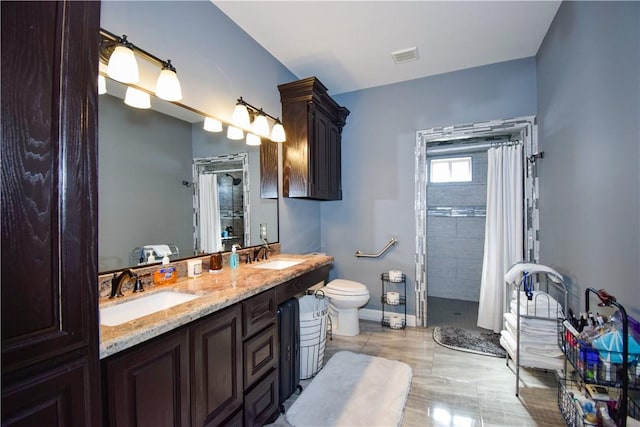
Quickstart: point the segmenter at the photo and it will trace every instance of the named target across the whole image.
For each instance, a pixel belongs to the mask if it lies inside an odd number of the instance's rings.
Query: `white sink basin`
[[[165,291],[152,294],[129,301],[100,309],[100,324],[107,326],[115,326],[189,301],[200,297],[197,295],[171,291]]]
[[[253,265],[253,267],[258,268],[276,270],[280,270],[285,269],[303,262],[303,260],[279,259],[265,262],[259,262]]]

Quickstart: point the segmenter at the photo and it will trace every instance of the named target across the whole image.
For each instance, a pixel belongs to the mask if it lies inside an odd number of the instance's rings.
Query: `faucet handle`
[[[133,293],[144,292],[144,290],[140,277],[137,275],[135,275],[135,282],[134,286]]]

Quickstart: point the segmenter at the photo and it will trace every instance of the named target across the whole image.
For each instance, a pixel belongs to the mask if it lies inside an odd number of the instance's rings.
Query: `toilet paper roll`
[[[389,318],[389,326],[392,328],[397,329],[402,327],[402,318],[398,315],[391,315]]]
[[[389,280],[392,282],[401,282],[402,280],[402,271],[400,270],[389,270]]]
[[[395,305],[399,304],[399,293],[397,292],[387,292],[387,303],[391,305]]]

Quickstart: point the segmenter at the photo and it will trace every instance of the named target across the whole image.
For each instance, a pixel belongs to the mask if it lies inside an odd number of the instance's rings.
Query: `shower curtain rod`
[[[493,147],[504,146],[508,146],[521,145],[522,141],[496,141],[480,143],[470,144],[458,144],[444,147],[442,146],[438,146],[431,148],[427,147],[427,154],[441,154],[461,152],[470,151],[477,151],[483,149],[488,149]]]

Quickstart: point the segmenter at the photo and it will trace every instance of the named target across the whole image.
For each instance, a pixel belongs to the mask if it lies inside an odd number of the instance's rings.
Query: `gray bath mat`
[[[456,350],[496,357],[506,357],[505,349],[500,345],[500,334],[493,333],[492,331],[482,331],[448,326],[434,327],[433,338],[435,342],[445,347]]]

